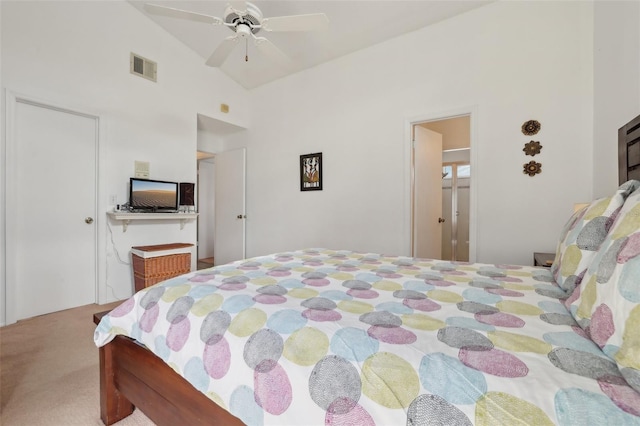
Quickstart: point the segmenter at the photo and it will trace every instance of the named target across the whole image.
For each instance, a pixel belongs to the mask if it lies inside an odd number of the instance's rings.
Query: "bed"
[[[609,196],[594,201],[570,217],[558,239],[556,256],[552,268],[512,265],[455,262],[317,248],[270,254],[182,275],[144,289],[106,315],[96,317],[95,343],[100,349],[101,420],[108,425],[129,416],[135,405],[158,425],[192,424],[305,425],[414,425],[593,424],[640,425],[640,211],[640,181],[630,179]]]

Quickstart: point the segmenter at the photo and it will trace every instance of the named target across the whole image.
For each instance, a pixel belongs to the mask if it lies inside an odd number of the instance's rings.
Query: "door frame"
[[[470,122],[470,164],[474,175],[478,177],[477,144],[477,106],[470,106],[446,111],[426,112],[405,118],[404,157],[404,201],[404,230],[406,253],[413,255],[414,201],[415,194],[414,187],[414,180],[415,174],[412,160],[413,144],[413,126],[426,122],[446,120],[463,116],[469,116]],[[476,262],[477,255],[477,178],[471,177],[470,182],[470,211],[469,234],[469,262]]]
[[[0,324],[5,325],[16,322],[16,315],[14,307],[15,293],[15,286],[9,283],[15,283],[15,269],[9,266],[15,264],[12,251],[7,249],[14,243],[14,237],[8,226],[14,220],[13,211],[7,208],[9,202],[17,196],[17,183],[15,178],[16,170],[14,161],[16,140],[16,112],[18,103],[22,103],[89,118],[95,120],[95,160],[96,174],[94,206],[95,212],[95,245],[94,252],[96,269],[94,283],[94,302],[99,304],[107,302],[106,269],[100,261],[106,258],[105,236],[106,232],[106,221],[103,216],[106,209],[106,201],[103,196],[105,192],[104,160],[104,139],[106,124],[99,114],[92,112],[89,108],[64,105],[60,102],[53,102],[18,93],[9,89],[5,89],[5,123],[4,154],[2,162],[5,172],[4,177],[4,196],[1,201],[1,207],[3,212],[2,221],[2,264],[4,273],[0,275],[0,294],[4,302],[0,308]]]

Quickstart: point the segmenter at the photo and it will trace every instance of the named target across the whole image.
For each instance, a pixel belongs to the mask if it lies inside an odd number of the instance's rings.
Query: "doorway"
[[[446,220],[443,224],[442,247],[442,259],[465,262],[469,260],[469,209],[471,169],[469,162],[464,153],[468,154],[468,148],[459,150],[447,151],[443,152],[443,166],[442,177],[443,216]],[[452,162],[450,158],[452,155],[463,157]]]
[[[197,128],[198,132],[197,151],[200,156],[197,188],[198,198],[198,253],[199,267],[204,268],[225,263],[245,257],[245,224],[246,214],[245,210],[246,150],[246,128],[198,113],[197,120]]]
[[[197,203],[199,215],[197,221],[197,269],[205,269],[214,266],[215,214],[215,154],[198,151],[197,156]]]
[[[6,323],[10,324],[18,320],[97,302],[97,227],[100,219],[96,216],[98,201],[98,151],[99,117],[50,105],[8,94],[7,111],[7,139],[5,164],[7,172],[6,189],[6,221]]]
[[[419,247],[420,240],[431,240],[433,244],[439,244],[437,251],[431,250],[438,255],[426,257],[457,261],[469,261],[475,258],[475,243],[472,230],[475,226],[475,219],[473,214],[475,202],[473,181],[470,174],[472,162],[472,111],[436,117],[419,117],[410,121],[411,131],[411,154],[410,159],[411,177],[410,181],[411,207],[411,255],[415,257],[425,257]],[[420,135],[425,129],[441,137],[441,148],[428,154],[421,148]],[[421,181],[429,173],[429,188],[437,188],[426,191],[427,184]],[[437,212],[427,210],[424,206],[437,205]],[[438,140],[433,137],[429,140]],[[423,159],[426,154],[429,158]]]
[[[198,204],[199,208],[198,223],[198,269],[204,269],[242,259],[246,257],[246,228],[245,224],[246,216],[246,148],[239,148],[215,153],[209,158],[198,161]]]

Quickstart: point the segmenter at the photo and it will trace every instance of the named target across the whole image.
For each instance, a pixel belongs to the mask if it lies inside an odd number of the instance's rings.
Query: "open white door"
[[[246,258],[245,245],[245,225],[246,215],[245,211],[246,148],[216,153],[215,160],[215,222],[214,259],[215,265],[223,264]]]
[[[422,258],[441,259],[442,221],[442,135],[428,129],[415,125],[414,130],[413,156],[414,162],[414,199],[413,242],[413,256]]]

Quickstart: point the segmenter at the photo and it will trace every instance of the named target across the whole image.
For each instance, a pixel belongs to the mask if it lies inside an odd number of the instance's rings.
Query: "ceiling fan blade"
[[[293,64],[290,58],[283,52],[267,39],[263,37],[255,37],[254,40],[255,45],[262,55],[281,66],[288,68],[293,68]]]
[[[315,14],[297,15],[266,18],[262,20],[262,28],[267,31],[309,31],[325,29],[328,27],[329,22],[327,16],[323,13],[319,13]]]
[[[160,15],[177,18],[218,25],[224,23],[221,19],[217,17],[198,13],[184,10],[146,3],[144,7],[148,12],[156,15]]]
[[[238,36],[231,36],[222,41],[206,62],[206,65],[213,67],[218,67],[222,65],[230,54],[236,45],[238,40]]]

